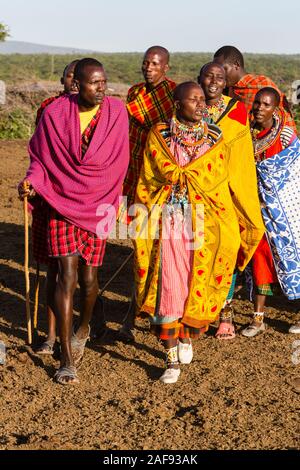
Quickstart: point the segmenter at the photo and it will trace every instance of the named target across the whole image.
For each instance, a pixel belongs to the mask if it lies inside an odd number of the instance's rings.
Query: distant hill
[[[65,47],[50,46],[32,43],[19,41],[11,41],[9,40],[4,42],[0,42],[0,54],[55,54],[55,55],[92,53],[96,51]]]

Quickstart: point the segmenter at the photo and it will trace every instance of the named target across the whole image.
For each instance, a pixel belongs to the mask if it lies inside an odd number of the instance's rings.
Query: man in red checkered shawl
[[[130,162],[128,170],[123,187],[123,195],[127,197],[127,210],[134,203],[137,184],[140,173],[146,141],[151,127],[159,122],[168,122],[172,116],[174,109],[173,90],[177,87],[175,83],[166,77],[166,74],[169,69],[169,54],[168,50],[161,46],[151,46],[144,54],[142,65],[142,71],[145,81],[134,85],[129,89],[127,99],[127,109],[129,117]],[[133,326],[133,317],[134,303],[132,302],[119,335],[129,341],[134,339],[131,330]],[[119,219],[124,220],[124,212],[124,207]],[[130,217],[126,219],[129,223]]]
[[[242,101],[245,105],[251,120],[251,111],[255,96],[260,89],[266,87],[271,87],[276,89],[280,95],[280,109],[285,112],[286,120],[286,125],[292,128],[297,134],[297,129],[286,97],[278,88],[270,78],[263,75],[258,75],[247,73],[244,67],[244,59],[242,54],[235,46],[223,46],[215,52],[213,61],[223,66],[226,74],[227,92],[228,95]]]
[[[26,194],[34,200],[36,193],[47,203],[48,221],[48,255],[58,261],[58,274],[54,298],[55,315],[58,319],[61,350],[60,367],[55,375],[55,380],[62,385],[79,383],[76,367],[81,361],[90,331],[89,325],[98,292],[97,271],[103,260],[106,240],[113,225],[129,160],[128,117],[125,107],[121,101],[115,98],[104,96],[107,85],[106,73],[101,63],[91,57],[79,61],[74,70],[74,77],[78,90],[78,95],[68,95],[58,98],[44,110],[41,119],[29,145],[30,163],[25,180],[29,187],[19,186],[19,193],[22,199]],[[79,325],[76,331],[72,330],[73,306],[73,297],[78,279],[81,290],[81,307]]]

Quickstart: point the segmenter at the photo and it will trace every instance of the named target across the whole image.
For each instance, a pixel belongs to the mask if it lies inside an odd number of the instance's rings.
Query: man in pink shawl
[[[26,192],[32,198],[36,193],[48,203],[48,246],[50,256],[57,258],[59,268],[54,301],[55,313],[58,318],[61,349],[61,364],[55,375],[56,381],[62,384],[79,383],[76,367],[81,360],[90,331],[89,325],[98,292],[97,269],[102,263],[107,237],[114,221],[129,160],[128,121],[126,109],[120,100],[105,96],[107,81],[103,65],[94,59],[85,58],[79,61],[75,68],[74,79],[79,91],[78,95],[62,96],[47,107],[29,144],[30,164],[25,179],[29,184],[27,191],[21,184],[19,191],[22,198]],[[73,303],[73,296],[77,283],[77,270],[81,293],[81,308],[79,326],[76,332],[72,331]]]

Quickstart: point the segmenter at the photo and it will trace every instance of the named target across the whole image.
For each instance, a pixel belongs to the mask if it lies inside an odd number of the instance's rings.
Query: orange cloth
[[[256,286],[267,284],[277,283],[278,282],[273,260],[273,259],[269,245],[265,235],[264,235],[256,251],[253,256],[252,261],[253,273],[254,281]]]
[[[144,151],[148,134],[152,126],[159,122],[166,122],[172,117],[174,109],[173,91],[177,85],[173,81],[166,79],[153,89],[149,91],[145,83],[140,83],[135,85],[128,91],[127,102],[127,109],[129,117],[130,162],[123,186],[123,195],[128,197],[127,207],[134,203],[136,188],[142,164]]]
[[[256,93],[262,88],[267,87],[271,87],[276,89],[279,93],[281,98],[280,109],[284,110],[286,117],[286,126],[292,127],[297,135],[297,129],[285,94],[280,91],[273,81],[269,78],[263,75],[246,74],[244,77],[237,82],[234,86],[229,88],[229,96],[235,97],[241,100],[245,105],[249,114],[250,114]]]

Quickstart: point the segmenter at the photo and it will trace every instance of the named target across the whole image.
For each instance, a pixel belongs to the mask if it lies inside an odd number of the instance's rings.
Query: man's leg
[[[90,335],[90,323],[99,289],[98,284],[97,273],[98,267],[88,266],[80,264],[79,269],[80,299],[80,313],[79,326],[76,332],[72,334],[71,342],[72,354],[74,360],[74,364],[78,366],[83,356],[85,345]]]
[[[58,273],[54,299],[55,311],[59,326],[59,332],[61,348],[61,367],[69,367],[74,365],[71,349],[72,322],[73,318],[73,297],[77,283],[78,256],[67,256],[58,258]],[[74,381],[71,375],[63,377],[63,383],[69,383]]]
[[[56,285],[58,270],[58,265],[56,259],[54,264],[48,264],[46,283],[46,293],[47,305],[46,310],[48,326],[48,331],[46,340],[41,345],[36,351],[37,354],[53,354],[54,350],[53,349],[56,339],[56,326],[55,307],[54,302]]]
[[[55,311],[54,304],[55,291],[56,287],[57,277],[58,271],[58,267],[57,263],[48,266],[47,275],[47,308],[48,330],[47,341],[55,343],[56,337],[56,320],[54,312]]]
[[[93,311],[96,301],[99,290],[97,274],[98,270],[98,267],[84,265],[80,263],[78,272],[79,274],[80,296],[80,313],[79,328],[77,329],[76,336],[80,339],[86,338],[89,334],[89,325],[92,317]]]

